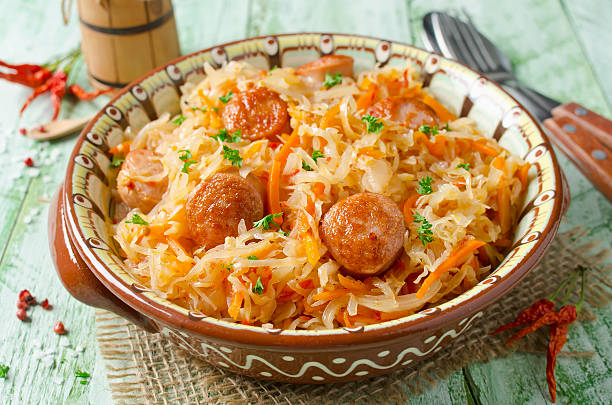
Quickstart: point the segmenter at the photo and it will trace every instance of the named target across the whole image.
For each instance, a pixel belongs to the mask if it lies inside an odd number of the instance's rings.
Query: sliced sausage
[[[240,130],[243,138],[251,141],[264,138],[272,139],[278,135],[291,132],[290,121],[286,102],[282,100],[278,94],[266,88],[262,87],[244,91],[235,95],[225,107],[222,113],[222,118],[225,128],[231,132]]]
[[[394,201],[384,195],[372,193],[359,193],[346,198],[334,204],[324,217],[321,226],[321,235],[333,258],[351,275],[361,277],[379,274],[391,266],[400,255],[403,247],[404,221],[402,213]]]
[[[258,179],[254,176],[246,179],[237,174],[227,173],[217,173],[210,176],[199,184],[190,195],[186,204],[186,214],[189,233],[191,238],[206,249],[222,244],[227,236],[238,236],[238,224],[244,219],[247,227],[251,227],[253,222],[262,218],[264,209],[263,198],[256,183]]]
[[[319,84],[324,82],[326,74],[334,74],[339,73],[344,77],[353,77],[354,72],[353,68],[354,60],[352,57],[344,55],[337,55],[334,54],[330,55],[324,56],[312,62],[302,65],[295,70],[295,73],[302,76],[311,78],[314,81]]]
[[[128,153],[117,177],[117,187],[119,195],[125,204],[132,208],[138,208],[144,213],[148,213],[162,198],[167,188],[167,176],[160,180],[152,181],[144,181],[143,178],[157,176],[164,171],[163,164],[157,159],[152,151],[145,149],[136,149]]]
[[[409,128],[415,129],[422,125],[428,125],[433,126],[439,124],[437,115],[431,107],[417,99],[401,97],[388,97],[371,106],[366,113],[378,118],[389,117],[391,120],[401,122]]]

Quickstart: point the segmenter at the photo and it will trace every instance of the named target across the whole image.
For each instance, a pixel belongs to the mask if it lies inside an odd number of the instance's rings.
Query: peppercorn
[[[27,132],[26,128],[21,128],[20,127],[19,132],[22,135],[26,135],[27,133]]]
[[[57,321],[54,326],[53,330],[56,334],[63,335],[66,333],[65,327],[61,321]]]
[[[31,296],[31,294],[26,288],[19,293],[19,301],[26,302],[26,297]]]
[[[27,315],[25,310],[23,309],[18,309],[18,310],[16,313],[17,318],[20,320],[25,322],[27,319]]]
[[[28,308],[28,304],[24,302],[20,301],[17,304],[17,308],[19,309],[26,310]]]
[[[41,304],[42,308],[46,310],[51,310],[52,308],[52,307],[49,303],[48,299],[45,299]]]
[[[28,157],[24,159],[24,164],[29,167],[33,167],[34,166],[34,162],[32,158],[30,157]]]

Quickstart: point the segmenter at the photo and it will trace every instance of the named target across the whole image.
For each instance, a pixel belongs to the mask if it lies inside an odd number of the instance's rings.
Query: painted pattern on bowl
[[[60,203],[65,210],[64,220],[76,251],[105,286],[131,306],[160,325],[161,332],[191,353],[221,367],[256,377],[293,382],[320,382],[342,381],[378,375],[415,362],[435,352],[458,336],[480,317],[484,308],[510,290],[539,260],[557,230],[561,213],[567,205],[562,176],[550,144],[532,117],[495,84],[459,63],[408,45],[366,37],[338,34],[289,34],[243,40],[208,49],[179,59],[127,87],[97,116],[81,135],[73,153]],[[160,297],[134,279],[126,272],[109,228],[114,204],[109,187],[110,161],[108,150],[123,141],[123,130],[129,126],[138,129],[164,112],[178,113],[180,88],[187,81],[196,82],[204,78],[203,67],[204,61],[218,67],[230,60],[245,60],[262,69],[278,66],[297,66],[329,53],[347,54],[355,58],[355,70],[371,69],[375,64],[403,67],[408,62],[421,71],[425,84],[438,99],[457,115],[473,118],[485,136],[497,138],[501,145],[532,164],[529,174],[529,185],[512,246],[504,260],[494,272],[471,290],[450,301],[408,317],[369,326],[318,331],[284,331],[231,323],[191,312]]]

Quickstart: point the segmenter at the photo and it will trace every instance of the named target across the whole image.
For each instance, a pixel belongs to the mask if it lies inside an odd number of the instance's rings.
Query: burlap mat
[[[240,403],[275,404],[374,403],[400,403],[450,374],[473,362],[489,360],[509,353],[503,344],[510,334],[488,335],[495,328],[514,319],[518,313],[539,299],[549,297],[564,278],[579,265],[588,267],[586,301],[579,320],[584,322],[595,318],[588,308],[602,306],[609,302],[612,295],[612,286],[608,274],[612,266],[601,266],[609,250],[598,248],[599,242],[584,242],[588,232],[579,227],[558,235],[545,258],[510,294],[488,308],[484,316],[467,331],[435,355],[419,363],[413,368],[407,368],[387,375],[352,383],[320,385],[298,385],[267,382],[245,377],[225,371],[193,358],[159,335],[144,332],[113,314],[103,311],[96,311],[97,336],[102,355],[107,365],[108,379],[115,403],[124,404],[236,404]],[[547,341],[546,330],[522,340],[510,349],[532,352],[545,352]],[[566,356],[588,356],[594,353],[561,352]],[[568,302],[576,303],[579,296],[575,292]]]

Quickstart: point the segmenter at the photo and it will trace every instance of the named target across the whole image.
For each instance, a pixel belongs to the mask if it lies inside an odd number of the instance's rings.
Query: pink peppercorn
[[[52,306],[49,304],[48,299],[45,299],[41,304],[42,308],[46,310],[48,310],[52,309]]]
[[[24,159],[24,164],[29,167],[33,167],[34,166],[34,162],[32,158],[30,157],[28,157]]]
[[[27,131],[25,128],[20,128],[19,131],[20,134],[25,135],[26,135]]]
[[[18,311],[16,313],[17,318],[22,321],[26,321],[27,317],[26,311],[23,309],[18,309]]]
[[[28,308],[28,304],[24,302],[20,301],[17,304],[17,308],[21,310],[26,310]]]
[[[59,321],[55,323],[53,330],[56,334],[62,335],[66,333],[65,327],[61,321]]]

